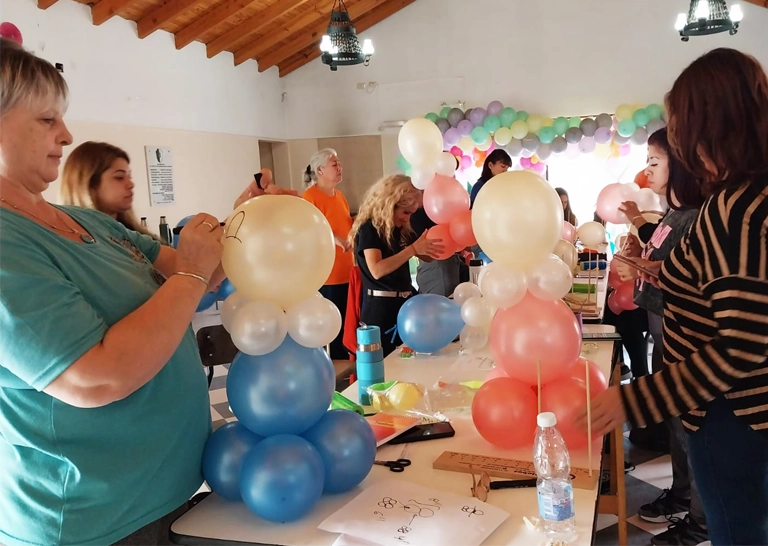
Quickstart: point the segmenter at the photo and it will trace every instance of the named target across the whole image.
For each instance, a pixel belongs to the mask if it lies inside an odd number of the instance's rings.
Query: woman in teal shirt
[[[6,546],[40,544],[112,544],[181,508],[202,484],[201,456],[211,425],[207,386],[190,322],[201,297],[224,279],[220,266],[222,229],[213,215],[197,214],[184,228],[176,251],[132,230],[99,211],[51,205],[41,195],[56,178],[64,147],[73,141],[62,119],[69,90],[55,67],[4,39],[0,45],[0,351],[0,542]],[[156,544],[167,541],[167,527],[146,540]]]

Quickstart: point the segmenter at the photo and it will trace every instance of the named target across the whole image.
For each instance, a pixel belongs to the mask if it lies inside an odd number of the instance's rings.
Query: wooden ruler
[[[485,471],[489,476],[508,479],[516,479],[537,477],[533,462],[519,460],[455,452],[445,450],[433,463],[433,469],[467,473]],[[571,478],[574,487],[582,489],[592,490],[596,487],[600,474],[600,470],[593,470],[590,478],[588,469],[571,467]]]

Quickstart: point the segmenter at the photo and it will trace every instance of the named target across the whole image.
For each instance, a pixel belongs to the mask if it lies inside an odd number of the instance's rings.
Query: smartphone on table
[[[428,424],[418,425],[389,441],[388,444],[391,445],[416,442],[443,438],[447,438],[455,436],[455,431],[449,422],[438,422]]]

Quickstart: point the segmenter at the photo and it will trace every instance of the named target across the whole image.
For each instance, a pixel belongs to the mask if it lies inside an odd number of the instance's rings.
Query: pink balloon
[[[19,29],[15,24],[8,22],[0,23],[0,37],[2,37],[16,42],[19,44],[23,44],[23,40],[22,35]]]
[[[597,364],[580,356],[575,363],[568,369],[566,376],[577,381],[582,383],[586,386],[586,372],[587,366],[589,366],[590,386],[590,391],[591,399],[608,389],[608,381],[601,369]]]
[[[452,238],[461,248],[476,245],[477,241],[474,235],[471,220],[471,210],[467,210],[456,214],[449,224],[450,228],[450,234]]]
[[[492,379],[501,378],[507,378],[509,377],[501,366],[496,366],[486,375],[485,382],[491,381]]]
[[[530,159],[530,158],[525,157],[521,157],[520,162],[520,166],[524,169],[531,169],[532,165],[533,165]]]
[[[576,229],[572,224],[567,221],[564,221],[563,226],[561,233],[561,238],[573,244],[575,242],[577,233],[576,234]]]
[[[546,168],[546,164],[545,164],[541,162],[537,162],[539,163],[532,164],[532,169],[537,172],[537,173],[542,174],[545,172]]]
[[[609,308],[613,313],[617,315],[621,314],[624,310],[620,305],[615,297],[615,290],[607,298],[607,304]]]
[[[619,148],[619,153],[621,157],[625,156],[629,154],[631,150],[631,146],[628,142]]]
[[[633,310],[639,308],[634,302],[634,283],[630,282],[626,282],[615,289],[612,295],[615,299],[618,306],[625,310]]]
[[[580,355],[581,347],[581,332],[576,317],[569,307],[561,300],[547,301],[539,300],[528,292],[520,303],[512,307],[498,311],[492,322],[489,337],[491,353],[497,365],[502,366],[510,377],[521,380],[529,385],[537,385],[537,362],[540,362],[542,385],[562,377],[567,366],[571,365]]]
[[[588,443],[588,438],[586,432],[574,426],[574,417],[586,407],[587,401],[585,383],[572,378],[567,377],[545,385],[541,391],[541,410],[555,413],[557,420],[557,427],[570,450],[575,450],[585,447]],[[593,399],[596,394],[590,383],[590,394]]]
[[[617,267],[618,261],[615,260],[610,263],[608,282],[609,286],[615,289],[626,283],[620,278]]]
[[[447,224],[439,224],[429,229],[427,233],[427,239],[440,239],[444,250],[438,257],[439,260],[444,260],[450,257],[461,248],[452,238],[450,232],[450,226]]]
[[[463,151],[457,146],[453,146],[450,150],[451,154],[457,157],[461,157],[463,155]]]
[[[466,155],[462,155],[460,165],[462,169],[466,169],[471,167],[472,165],[472,158]]]
[[[458,213],[469,210],[470,200],[469,194],[463,186],[454,178],[441,175],[436,175],[434,179],[429,183],[424,191],[423,198],[423,205],[426,212],[430,219],[439,224],[448,224]]]
[[[476,393],[472,405],[472,419],[480,435],[490,443],[505,449],[510,449],[533,444],[536,429],[537,403],[537,397],[530,387],[521,382],[511,378],[500,377],[484,383]]]
[[[599,194],[597,200],[597,212],[599,216],[608,222],[616,224],[624,224],[627,220],[627,216],[618,210],[623,200],[622,193],[622,184],[618,183],[614,183],[606,186]]]

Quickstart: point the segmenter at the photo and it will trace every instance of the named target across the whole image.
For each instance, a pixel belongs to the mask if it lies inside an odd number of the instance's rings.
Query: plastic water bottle
[[[533,459],[538,478],[537,488],[541,530],[551,542],[570,542],[576,538],[574,519],[574,504],[573,489],[570,476],[570,457],[565,442],[556,427],[556,415],[550,412],[542,412],[537,417],[538,428],[535,437]]]

